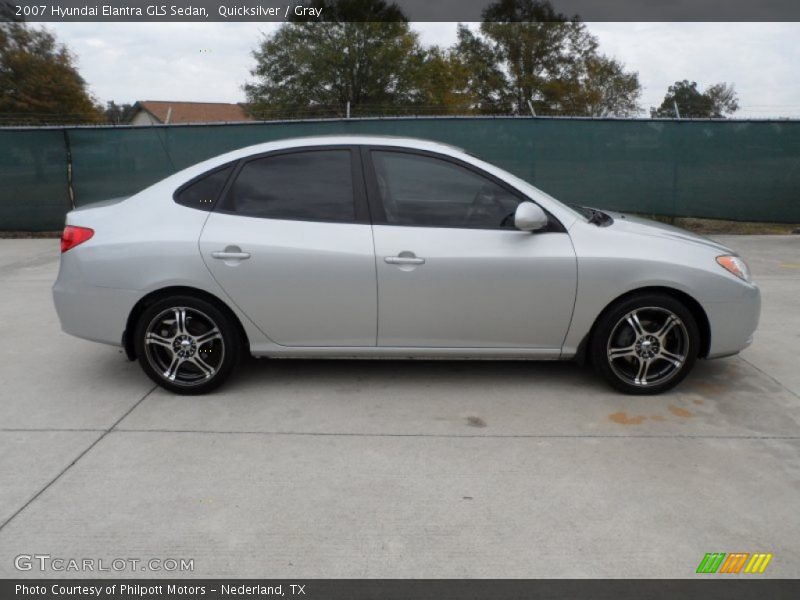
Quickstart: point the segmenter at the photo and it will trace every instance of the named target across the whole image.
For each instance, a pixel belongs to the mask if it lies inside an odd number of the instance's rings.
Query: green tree
[[[657,118],[673,118],[678,116],[675,111],[676,103],[681,118],[723,118],[727,115],[735,113],[739,108],[737,95],[733,85],[722,83],[712,85],[704,92],[699,91],[697,83],[684,80],[676,82],[670,86],[661,105],[657,108],[651,108],[651,117]]]
[[[469,111],[484,114],[507,114],[513,111],[513,97],[507,77],[501,67],[501,59],[496,49],[470,30],[467,26],[459,23],[457,31],[457,41],[451,50],[452,64],[462,74],[454,82]]]
[[[354,111],[377,110],[381,107],[420,104],[428,97],[421,85],[427,54],[399,8],[379,0],[322,0],[308,5],[322,7],[327,18],[335,18],[338,22],[297,21],[284,24],[273,34],[265,38],[253,54],[257,66],[250,72],[256,79],[244,85],[251,114],[261,118],[276,114],[323,115],[341,114],[348,101]]]
[[[623,65],[614,59],[603,55],[588,58],[585,64],[585,75],[580,81],[580,88],[575,95],[580,100],[576,108],[592,116],[619,116],[628,117],[640,114],[641,108],[638,103],[641,92],[641,86],[639,82],[637,73],[626,72]]]
[[[122,104],[117,104],[113,101],[108,101],[104,112],[105,120],[111,124],[126,124],[131,122],[135,112],[135,108],[133,104],[124,103]]]
[[[0,114],[5,122],[33,123],[93,123],[103,121],[102,111],[87,90],[86,82],[80,76],[74,64],[74,57],[64,45],[58,43],[53,35],[45,29],[29,27],[23,23],[0,22]]]
[[[466,70],[453,56],[451,50],[441,48],[437,46],[432,46],[426,50],[422,61],[418,67],[414,76],[418,81],[415,104],[411,106],[410,110],[420,113],[428,111],[437,114],[456,114],[464,111],[464,106],[469,102],[463,92]]]
[[[597,40],[576,16],[568,17],[555,11],[549,2],[537,0],[499,0],[485,9],[479,35],[460,27],[457,52],[463,61],[479,69],[472,71],[469,87],[473,96],[483,98],[479,112],[498,112],[527,113],[529,101],[539,115],[631,116],[639,111],[638,101],[641,91],[637,73],[625,72],[622,64],[599,53]]]

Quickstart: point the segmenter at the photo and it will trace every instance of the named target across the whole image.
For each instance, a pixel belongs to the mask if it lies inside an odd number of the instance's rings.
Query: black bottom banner
[[[0,580],[0,596],[3,600],[22,599],[82,600],[89,598],[105,600],[128,599],[160,599],[171,600],[239,598],[258,599],[287,598],[317,600],[464,600],[489,598],[503,600],[526,599],[573,599],[590,598],[596,600],[630,598],[675,600],[689,598],[730,600],[747,599],[772,600],[800,598],[800,580],[746,580],[738,579],[692,580],[596,580],[586,579],[530,580],[476,579],[459,580],[437,579],[306,579],[284,580],[230,579],[159,580],[69,579],[43,579],[39,580]]]

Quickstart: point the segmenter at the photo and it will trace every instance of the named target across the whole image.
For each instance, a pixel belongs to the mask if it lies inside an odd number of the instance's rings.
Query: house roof
[[[136,102],[136,107],[149,113],[159,121],[165,123],[169,113],[169,124],[182,123],[233,122],[242,121],[249,121],[254,120],[247,115],[242,105],[229,103],[181,102],[177,101],[153,101],[148,100]]]

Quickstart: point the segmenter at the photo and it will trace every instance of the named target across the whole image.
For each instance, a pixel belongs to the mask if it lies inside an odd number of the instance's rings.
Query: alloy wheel
[[[626,314],[616,323],[609,336],[606,350],[609,365],[616,376],[626,383],[642,388],[658,386],[670,380],[678,374],[686,361],[690,350],[690,338],[685,324],[676,314],[665,308],[653,306],[638,308]]]
[[[167,381],[176,385],[190,387],[208,382],[219,372],[225,357],[225,343],[219,327],[207,314],[195,308],[180,306],[166,309],[157,314],[150,322],[145,330],[144,343],[146,358],[152,368]]]

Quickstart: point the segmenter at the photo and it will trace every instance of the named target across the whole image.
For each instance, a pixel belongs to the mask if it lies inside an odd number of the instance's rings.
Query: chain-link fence
[[[0,230],[58,230],[73,199],[77,206],[134,193],[171,173],[222,152],[257,143],[297,136],[356,133],[418,137],[450,143],[512,172],[565,202],[653,215],[800,223],[800,121],[773,121],[526,118],[434,117],[418,118],[347,119],[206,125],[127,127],[79,127],[0,130]]]

